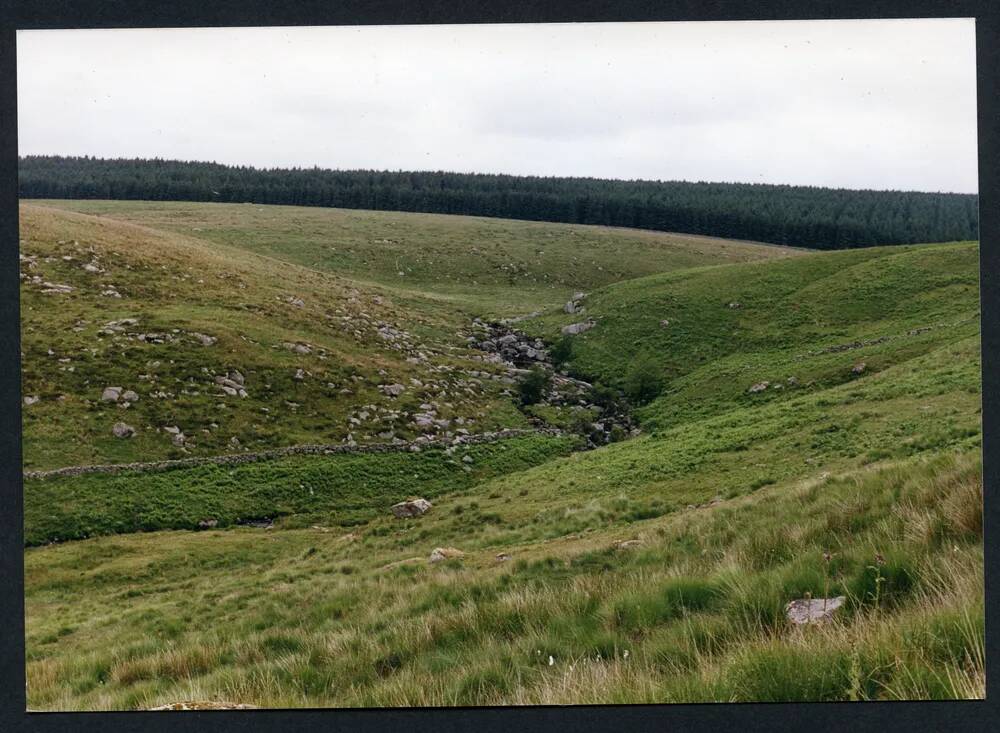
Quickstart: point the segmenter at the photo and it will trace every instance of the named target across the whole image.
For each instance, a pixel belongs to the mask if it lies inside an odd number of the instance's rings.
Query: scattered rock
[[[101,401],[106,402],[117,402],[121,396],[124,388],[109,386],[104,389],[101,396]]]
[[[135,402],[139,400],[139,394],[132,390],[125,390],[121,395],[121,399],[127,402]]]
[[[230,377],[216,376],[214,382],[224,388],[228,388],[234,390],[233,394],[244,386],[242,383],[232,379]]]
[[[214,528],[218,526],[218,521],[215,519],[200,520],[197,526],[201,529],[209,529]]]
[[[432,503],[422,498],[416,498],[395,504],[391,508],[393,515],[398,518],[408,518],[422,515],[432,508]]]
[[[818,624],[829,622],[837,610],[842,607],[846,600],[846,596],[839,596],[834,598],[800,599],[789,602],[786,607],[786,616],[790,622],[797,625]]]
[[[106,323],[103,330],[116,333],[120,333],[124,331],[126,327],[138,325],[140,320],[137,318],[124,318],[117,320],[113,320]]]
[[[134,436],[136,432],[135,428],[123,422],[118,422],[114,424],[112,431],[115,437],[122,438],[130,438]]]
[[[74,288],[68,285],[48,282],[43,282],[42,285],[43,286],[42,293],[48,293],[63,294],[72,292]]]
[[[304,307],[305,303],[301,298],[294,296],[288,296],[285,301],[294,306],[299,308]]]
[[[460,558],[464,556],[464,552],[452,547],[439,548],[441,547],[433,549],[429,557],[429,562],[434,563],[440,562],[447,559]]]
[[[293,378],[298,381],[303,381],[306,375],[304,369],[298,368]]]
[[[852,374],[861,374],[865,372],[866,368],[866,363],[862,362],[855,364],[852,368]]]
[[[184,445],[186,440],[186,436],[182,432],[178,432],[172,436],[172,444],[179,447]]]
[[[308,344],[289,342],[283,342],[282,345],[286,350],[292,351],[295,353],[303,355],[311,353],[311,348]]]
[[[192,332],[191,335],[193,337],[200,343],[204,346],[212,346],[217,342],[217,338],[209,335],[197,332]]]
[[[561,329],[561,334],[572,335],[577,335],[593,328],[597,324],[592,320],[588,320],[588,321],[576,323],[565,326]]]
[[[471,455],[466,455],[462,457],[462,462],[467,464],[471,464],[475,461],[474,460]]]
[[[380,385],[379,389],[385,394],[392,397],[398,397],[406,390],[403,384],[389,384],[387,385]]]
[[[23,401],[25,406],[30,406],[38,402],[41,399],[37,396],[24,396]]]
[[[659,322],[660,326],[664,328],[669,327],[670,323],[669,319],[664,319]]]
[[[642,541],[638,539],[632,539],[620,541],[615,544],[616,549],[628,549],[642,545]]]
[[[767,389],[770,384],[771,383],[767,381],[763,381],[755,384],[751,386],[748,390],[749,393],[758,393],[763,391]]]

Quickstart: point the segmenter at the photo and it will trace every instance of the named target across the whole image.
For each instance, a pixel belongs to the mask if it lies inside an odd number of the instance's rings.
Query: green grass
[[[731,700],[895,699],[913,697],[960,697],[982,694],[982,537],[962,519],[981,499],[980,466],[972,455],[910,459],[821,481],[782,485],[705,510],[688,510],[635,525],[643,545],[615,551],[605,533],[593,532],[514,547],[465,530],[466,558],[441,566],[427,565],[426,552],[454,533],[452,508],[468,498],[443,499],[417,523],[378,518],[348,535],[303,529],[136,534],[71,543],[28,552],[28,688],[31,707],[84,709],[141,707],[176,699],[230,699],[270,706],[414,705]],[[851,597],[851,609],[832,627],[800,630],[786,627],[781,609],[787,600],[824,587]],[[891,604],[853,594],[878,552],[903,565],[911,581],[893,589]],[[830,528],[830,519],[858,500],[866,503],[867,528],[846,533]],[[755,538],[782,532],[787,553],[761,565]],[[514,530],[525,520],[499,509],[503,527]],[[513,552],[516,559],[498,565],[491,557],[499,548]]]
[[[851,250],[793,258],[778,262],[735,265],[667,273],[614,284],[587,298],[587,315],[597,320],[596,327],[574,338],[570,370],[619,388],[626,387],[630,369],[641,357],[657,366],[665,381],[660,398],[638,413],[649,428],[772,401],[782,401],[858,379],[851,368],[864,361],[867,375],[979,332],[978,246],[974,243]],[[559,327],[580,317],[554,313],[524,323],[525,329],[553,339]],[[760,394],[747,394],[752,385],[767,381],[772,386]],[[823,353],[832,347],[857,343],[861,347]]]
[[[363,282],[376,283],[403,292],[428,293],[471,312],[520,315],[531,310],[562,305],[575,292],[649,274],[704,265],[751,261],[797,255],[800,251],[776,246],[706,237],[606,227],[429,214],[280,206],[170,202],[59,200],[36,203],[111,218],[180,234]]]
[[[199,370],[245,365],[254,388],[247,400],[141,400],[126,411],[144,425],[219,423],[220,436],[191,451],[225,451],[234,424],[253,446],[340,439],[344,419],[371,404],[413,413],[428,398],[480,429],[528,424],[501,382],[458,375],[488,368],[467,351],[461,330],[473,316],[545,310],[523,327],[548,339],[581,317],[560,312],[572,283],[538,286],[528,276],[488,280],[496,262],[481,256],[488,243],[509,258],[551,234],[537,262],[554,281],[568,273],[560,256],[593,256],[596,267],[580,270],[587,312],[599,325],[575,338],[568,369],[616,387],[626,386],[634,363],[659,365],[660,395],[636,411],[643,434],[590,452],[570,452],[571,438],[527,437],[455,451],[299,457],[242,465],[27,481],[25,527],[29,543],[100,535],[26,550],[28,705],[38,709],[135,709],[180,700],[207,699],[286,707],[969,698],[985,696],[978,247],[966,242],[782,256],[763,263],[702,239],[697,263],[621,231],[435,217],[246,206],[71,202],[99,218],[25,206],[23,237],[48,279],[83,277],[62,252],[129,252],[118,285],[139,294],[143,319],[220,335],[219,347],[161,349],[159,385]],[[175,455],[154,428],[123,444],[103,438],[119,411],[93,403],[103,370],[120,376],[154,353],[150,344],[94,344],[91,331],[73,332],[74,319],[104,317],[107,305],[82,291],[62,297],[26,288],[25,390],[44,399],[24,409],[28,467]],[[338,307],[355,323],[386,319],[419,336],[428,358],[415,364],[364,329],[361,336],[325,324]],[[807,594],[849,599],[832,625],[790,628],[784,604]],[[286,406],[290,369],[334,370],[357,394],[326,393],[307,380],[299,409]],[[375,255],[385,237],[387,252],[450,258],[441,273],[414,261],[405,287]],[[388,505],[415,493],[433,499],[432,512],[405,522],[389,516]],[[528,413],[572,429],[579,411],[537,404]],[[282,339],[324,345],[302,359],[269,347]],[[272,530],[233,525],[252,516],[281,516]],[[375,388],[392,380],[414,387],[393,401]],[[83,361],[71,378],[46,349]],[[334,237],[352,243],[350,257],[320,251]],[[435,547],[457,547],[464,556],[430,564]],[[187,272],[215,272],[211,288],[183,279]],[[307,301],[302,310],[280,301],[290,290]],[[189,531],[210,514],[222,527]],[[162,265],[181,280],[149,278]],[[446,383],[421,391],[409,379]],[[747,392],[762,380],[781,387]],[[254,444],[253,424],[269,428]],[[478,283],[456,283],[460,271]]]
[[[301,525],[319,517],[325,523],[346,526],[362,524],[385,512],[387,507],[414,494],[433,499],[444,491],[453,492],[494,476],[509,475],[568,452],[572,441],[568,438],[533,436],[489,444],[406,452],[297,456],[246,464],[210,465],[156,472],[135,471],[110,475],[97,473],[77,476],[34,479],[25,481],[25,541],[27,546],[99,535],[168,529],[195,529],[202,520],[215,520],[221,528],[245,520],[295,516],[287,521]],[[470,465],[462,461],[467,456],[473,461]]]

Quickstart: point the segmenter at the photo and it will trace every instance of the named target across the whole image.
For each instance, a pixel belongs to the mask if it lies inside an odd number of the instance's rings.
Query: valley
[[[32,709],[138,709],[187,700],[218,700],[264,707],[459,705],[952,698],[984,695],[981,422],[978,242],[955,242],[818,251],[662,232],[443,215],[235,204],[42,200],[21,203],[22,331],[28,698]],[[785,614],[789,601],[843,596],[845,605],[831,623],[798,627]],[[420,496],[433,505],[424,515],[398,519],[391,505]]]

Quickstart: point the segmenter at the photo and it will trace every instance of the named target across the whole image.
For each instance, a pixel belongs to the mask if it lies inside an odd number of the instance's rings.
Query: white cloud
[[[19,152],[194,159],[263,166],[314,165],[338,168],[425,169],[632,178],[743,181],[970,192],[977,191],[974,27],[973,20],[889,20],[702,23],[645,23],[455,26],[26,31],[18,33]]]

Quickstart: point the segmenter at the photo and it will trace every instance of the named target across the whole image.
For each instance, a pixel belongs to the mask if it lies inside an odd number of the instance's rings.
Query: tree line
[[[838,189],[785,185],[629,180],[424,172],[321,169],[317,168],[261,169],[252,167],[156,159],[106,159],[90,157],[26,156],[19,158],[19,189],[21,198],[105,199],[240,202],[453,214],[626,227],[733,238],[820,249],[836,249],[877,245],[978,239],[978,195],[962,194]]]

